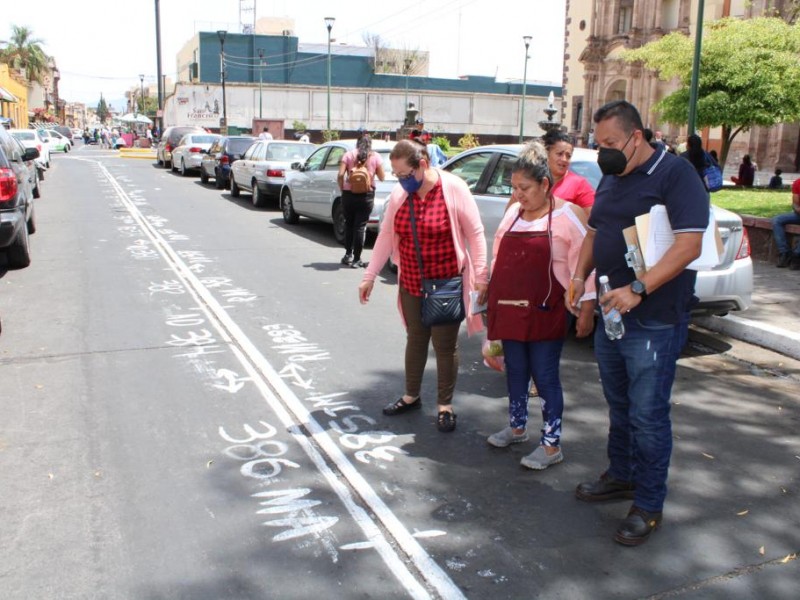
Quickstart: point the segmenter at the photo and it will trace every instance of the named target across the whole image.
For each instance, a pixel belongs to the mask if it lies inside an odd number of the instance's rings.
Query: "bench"
[[[744,225],[747,229],[750,240],[752,257],[762,260],[771,261],[777,260],[777,252],[772,235],[772,222],[770,218],[741,215]],[[785,229],[790,244],[800,243],[800,225],[787,225]]]

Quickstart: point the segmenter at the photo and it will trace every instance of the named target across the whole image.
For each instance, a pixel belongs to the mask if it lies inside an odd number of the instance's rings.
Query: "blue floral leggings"
[[[509,405],[510,427],[517,429],[526,429],[528,417],[528,395],[531,377],[535,383],[540,396],[543,420],[541,442],[544,446],[560,446],[561,426],[564,402],[559,373],[559,366],[563,340],[536,342],[524,342],[503,340],[504,357],[509,397]]]

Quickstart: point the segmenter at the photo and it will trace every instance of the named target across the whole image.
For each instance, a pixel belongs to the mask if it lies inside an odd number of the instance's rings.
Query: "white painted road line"
[[[408,530],[383,501],[254,344],[185,263],[174,249],[144,217],[112,174],[98,160],[76,159],[97,164],[114,189],[119,199],[147,237],[151,240],[173,272],[182,282],[256,384],[262,395],[284,425],[292,431],[295,438],[340,498],[348,511],[398,580],[413,598],[431,598],[430,593],[407,567],[407,558],[412,563],[419,577],[441,597],[449,599],[465,598],[460,589],[422,547]],[[360,499],[355,498],[350,488],[344,485],[329,464],[333,465]],[[311,437],[302,434],[299,427],[304,427]],[[401,557],[395,548],[400,547],[405,556]]]

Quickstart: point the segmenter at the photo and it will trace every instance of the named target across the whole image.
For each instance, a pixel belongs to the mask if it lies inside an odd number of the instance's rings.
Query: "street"
[[[589,506],[574,499],[575,485],[604,471],[607,414],[589,341],[569,341],[560,368],[565,390],[564,462],[540,473],[521,468],[518,460],[533,450],[533,442],[501,450],[488,446],[485,438],[508,423],[504,376],[483,366],[479,338],[460,333],[461,364],[454,405],[459,419],[455,434],[440,434],[435,427],[435,359],[429,358],[423,389],[424,410],[390,419],[380,409],[403,393],[404,332],[396,307],[396,277],[385,269],[367,306],[358,304],[357,289],[363,270],[344,268],[331,226],[308,221],[286,226],[275,203],[256,210],[245,193],[240,199],[142,160],[117,158],[116,153],[82,145],[69,155],[55,157],[36,204],[37,226],[29,269],[0,272],[0,494],[0,598],[158,599],[351,598],[795,598],[800,577],[800,397],[800,364],[752,346],[695,332],[679,364],[673,396],[674,447],[663,527],[642,548],[623,548],[611,540],[629,505],[623,501]],[[538,429],[538,406],[531,401],[531,430]]]

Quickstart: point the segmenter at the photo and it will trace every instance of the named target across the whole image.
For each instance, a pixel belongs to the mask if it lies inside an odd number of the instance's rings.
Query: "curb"
[[[766,323],[762,323],[736,316],[719,316],[701,317],[694,319],[694,323],[709,330],[718,332],[743,341],[754,344],[793,358],[800,360],[800,333],[792,332]]]

